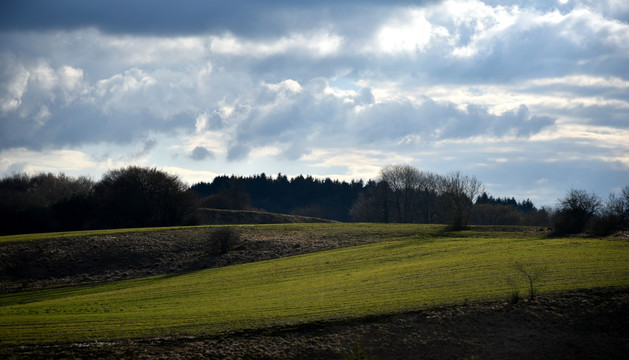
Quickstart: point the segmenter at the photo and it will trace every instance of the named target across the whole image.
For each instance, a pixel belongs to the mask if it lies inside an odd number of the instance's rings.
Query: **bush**
[[[593,218],[588,225],[588,229],[591,234],[595,236],[607,236],[612,234],[616,231],[620,229],[622,224],[622,219],[618,216],[614,214],[604,214],[604,215]]]
[[[374,360],[377,358],[366,355],[361,346],[359,343],[354,343],[352,347],[352,349],[350,353],[345,355],[345,359],[350,360]]]
[[[210,240],[211,252],[214,254],[225,254],[232,250],[240,241],[240,235],[234,228],[230,227],[220,227],[215,230],[211,233]]]
[[[518,289],[516,288],[515,287],[509,295],[507,300],[510,304],[514,305],[518,303],[520,301],[521,297]]]
[[[538,292],[536,282],[546,275],[547,271],[545,267],[540,267],[528,264],[524,264],[516,261],[513,265],[513,269],[517,271],[521,276],[525,278],[528,285],[529,291],[530,300],[533,301]],[[514,293],[512,296],[515,296],[515,290]],[[518,300],[519,298],[519,292],[518,294]]]
[[[588,194],[585,190],[571,189],[568,193],[560,202],[558,212],[554,220],[555,233],[559,235],[566,234],[574,234],[582,232],[590,219],[598,213],[602,203],[596,194]]]

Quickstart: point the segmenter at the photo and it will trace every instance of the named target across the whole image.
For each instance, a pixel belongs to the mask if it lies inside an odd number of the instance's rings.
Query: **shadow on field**
[[[415,312],[350,321],[319,323],[281,328],[270,328],[209,337],[182,337],[124,340],[115,342],[12,346],[0,345],[0,357],[39,359],[59,358],[210,359],[343,359],[352,354],[356,355],[357,343],[360,354],[372,359],[625,359],[629,348],[629,289],[597,289],[539,295],[534,302],[510,303],[506,301],[492,301],[434,308]]]

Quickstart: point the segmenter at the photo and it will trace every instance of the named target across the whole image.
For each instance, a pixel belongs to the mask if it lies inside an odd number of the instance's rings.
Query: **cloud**
[[[31,174],[41,172],[51,172],[56,173],[60,169],[64,169],[65,173],[76,175],[82,175],[94,168],[99,168],[106,171],[107,167],[114,164],[108,161],[102,162],[95,161],[86,154],[80,151],[72,150],[50,150],[42,152],[32,150],[24,148],[12,148],[14,149],[0,151],[0,171],[7,175],[12,173],[25,172]],[[6,160],[11,158],[11,161]]]
[[[384,7],[380,1],[338,1],[298,2],[285,0],[281,1],[263,2],[252,0],[226,1],[212,0],[205,1],[191,0],[178,1],[172,0],[158,1],[140,0],[132,2],[121,0],[114,0],[106,2],[87,2],[76,0],[63,0],[53,3],[43,0],[33,0],[26,2],[17,2],[3,3],[0,7],[0,30],[16,29],[21,30],[45,30],[72,29],[93,27],[109,33],[157,34],[161,35],[218,32],[229,30],[238,34],[257,36],[283,32],[292,27],[315,28],[327,23],[347,19],[347,14],[375,8],[382,12],[391,7],[413,4],[429,3],[434,1],[415,1],[405,0],[389,1]]]
[[[198,146],[193,149],[189,157],[196,161],[201,161],[210,158],[210,159],[214,158],[213,154],[207,149],[203,147],[199,146]]]
[[[227,34],[220,36],[212,37],[209,47],[211,51],[218,54],[234,56],[244,55],[257,57],[259,56],[264,57],[291,52],[297,52],[317,57],[322,57],[334,55],[339,51],[343,43],[343,38],[337,35],[324,32],[319,32],[311,34],[304,34],[298,33],[269,41],[249,41],[240,39],[231,34]]]
[[[404,53],[412,55],[418,52],[424,52],[434,37],[447,37],[449,34],[445,27],[432,25],[426,18],[425,12],[420,10],[404,10],[394,16],[389,23],[383,25],[378,31],[376,35],[376,48],[371,50],[393,55],[400,53]]]
[[[200,1],[127,2],[37,1],[0,3],[0,146],[7,169],[32,166],[33,157],[22,157],[17,148],[28,152],[68,150],[83,151],[86,156],[167,166],[200,174],[209,163],[225,172],[267,171],[265,166],[287,173],[316,171],[340,177],[377,174],[376,168],[389,162],[411,162],[434,171],[463,169],[505,179],[494,184],[516,181],[497,166],[539,166],[540,172],[525,181],[548,179],[546,190],[558,183],[546,162],[552,159],[566,171],[582,157],[591,169],[626,169],[629,81],[626,72],[629,59],[629,7],[620,1],[491,1],[469,0],[429,1],[322,1],[318,2]]]

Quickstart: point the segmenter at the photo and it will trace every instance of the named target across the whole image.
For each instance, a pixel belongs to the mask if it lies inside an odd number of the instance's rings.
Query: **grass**
[[[570,238],[546,239],[532,233],[491,232],[471,231],[445,233],[442,228],[426,226],[347,224],[279,225],[261,227],[260,230],[309,231],[334,236],[335,232],[348,236],[353,228],[358,234],[391,233],[390,239],[375,243],[273,260],[201,271],[175,276],[162,276],[124,281],[89,287],[41,290],[0,296],[0,342],[7,343],[108,340],[121,338],[191,334],[217,334],[245,329],[352,318],[414,310],[432,306],[508,296],[513,290],[513,282],[525,293],[528,285],[513,268],[515,261],[530,266],[544,266],[548,274],[537,283],[539,293],[582,288],[629,286],[629,242],[623,240]]]

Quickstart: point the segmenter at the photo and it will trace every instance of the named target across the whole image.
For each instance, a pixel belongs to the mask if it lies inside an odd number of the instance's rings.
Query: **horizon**
[[[481,0],[358,2],[353,0],[316,2],[200,1],[127,2],[118,0],[102,2],[32,0],[0,3],[0,178],[19,173],[49,172],[100,179],[107,170],[133,165],[156,168],[177,176],[189,186],[213,180],[215,176],[300,175],[344,181],[377,179],[380,169],[390,164],[408,164],[420,170],[441,174],[456,171],[482,180],[488,194],[498,198],[530,199],[537,207],[552,206],[572,188],[597,194],[603,200],[629,183],[629,2],[582,0],[534,1]]]

